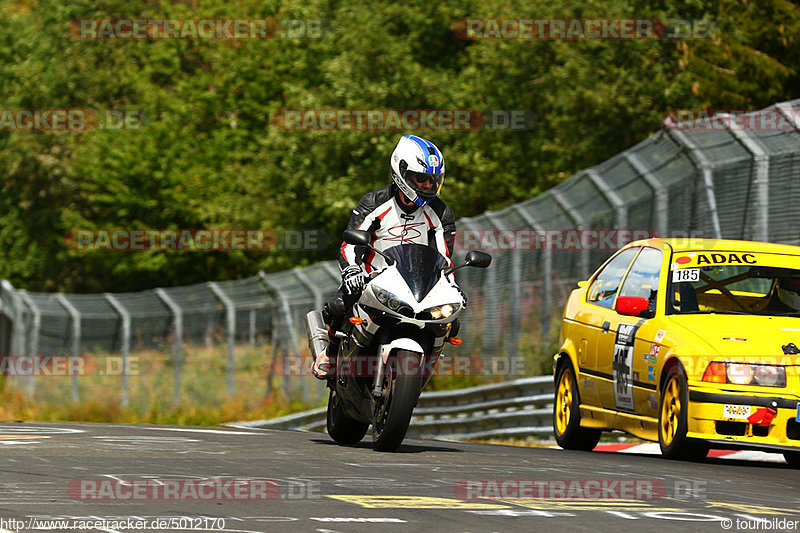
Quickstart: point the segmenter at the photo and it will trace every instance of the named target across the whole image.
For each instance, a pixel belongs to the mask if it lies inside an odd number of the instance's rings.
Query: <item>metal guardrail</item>
[[[425,392],[420,396],[407,436],[414,438],[428,438],[448,440],[462,440],[479,438],[549,436],[552,432],[553,377],[542,376],[450,391]],[[327,409],[323,407],[274,419],[225,424],[234,427],[312,431],[325,431]]]

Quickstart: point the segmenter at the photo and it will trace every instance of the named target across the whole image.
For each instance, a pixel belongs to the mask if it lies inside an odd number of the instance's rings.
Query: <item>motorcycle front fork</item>
[[[373,387],[372,394],[375,398],[382,396],[383,392],[383,376],[385,368],[385,364],[382,357],[378,356],[378,360],[377,367],[373,382]]]

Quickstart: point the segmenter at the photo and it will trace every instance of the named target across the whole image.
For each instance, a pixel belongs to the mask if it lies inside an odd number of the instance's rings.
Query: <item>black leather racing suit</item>
[[[399,188],[393,183],[364,195],[353,211],[347,229],[356,229],[368,231],[372,234],[372,245],[381,251],[394,246],[406,243],[417,243],[435,247],[444,257],[451,258],[455,236],[455,218],[452,210],[438,197],[422,207],[404,205],[399,198]],[[345,317],[360,296],[359,294],[347,294],[341,285],[334,298],[325,304],[322,314],[333,343],[332,332],[341,329]],[[350,265],[362,265],[367,273],[385,266],[384,258],[365,247],[356,247],[343,243],[340,248],[338,259],[342,270]]]

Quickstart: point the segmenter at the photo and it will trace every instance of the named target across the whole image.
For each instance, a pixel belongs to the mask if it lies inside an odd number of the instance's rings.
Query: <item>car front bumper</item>
[[[775,451],[800,451],[800,411],[798,407],[800,396],[783,394],[779,396],[762,394],[756,395],[734,394],[713,389],[689,388],[688,435],[686,436],[711,442],[715,447],[736,449],[751,448]],[[769,410],[770,412],[762,423],[757,420]],[[730,411],[738,411],[732,416]]]

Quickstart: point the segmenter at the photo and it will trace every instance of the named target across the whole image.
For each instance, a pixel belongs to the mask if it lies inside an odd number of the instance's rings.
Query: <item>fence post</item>
[[[207,285],[217,298],[222,302],[226,309],[227,325],[228,352],[227,371],[228,375],[227,384],[227,391],[229,396],[233,396],[234,392],[234,349],[235,345],[236,311],[234,304],[230,298],[226,295],[215,282],[208,282]]]
[[[730,132],[745,148],[752,155],[756,170],[754,182],[756,186],[756,198],[755,207],[756,215],[754,239],[767,243],[769,239],[769,156],[767,151],[759,140],[753,136],[745,129],[727,128]],[[720,113],[727,119],[730,115],[726,113]],[[748,239],[747,235],[742,234],[739,238]]]
[[[122,378],[122,407],[129,407],[129,381],[130,365],[129,361],[131,330],[131,319],[130,314],[120,302],[110,293],[104,293],[105,298],[120,316],[122,320],[123,331],[122,338],[123,375]]]
[[[299,268],[294,268],[292,272],[309,291],[313,294],[314,300],[314,306],[317,311],[321,310],[323,305],[323,299],[322,292],[318,286],[314,284],[305,272]]]
[[[510,252],[511,256],[511,263],[512,275],[511,286],[509,290],[511,330],[509,335],[510,347],[504,346],[506,336],[500,332],[499,339],[500,352],[504,352],[503,348],[506,348],[511,358],[517,362],[519,355],[518,345],[519,341],[520,320],[519,313],[520,301],[519,288],[521,281],[521,265],[520,250],[514,250]],[[502,223],[498,221],[499,215],[494,212],[486,212],[486,217],[491,225],[497,230],[501,230],[505,229]],[[503,323],[497,320],[495,326],[500,322],[502,328]],[[494,291],[498,287],[494,284]],[[493,294],[498,295],[495,291]],[[494,268],[498,268],[496,264]]]
[[[26,342],[27,348],[31,355],[39,355],[39,342],[41,327],[41,311],[27,292],[26,290],[21,290],[17,292],[25,304],[31,311],[33,315],[33,320],[32,329]],[[35,393],[35,377],[31,376],[26,381],[26,388],[29,395]]]
[[[73,334],[72,353],[73,357],[80,357],[81,323],[81,316],[77,309],[69,302],[63,293],[58,293],[54,296],[60,304],[66,309],[71,318]],[[72,375],[71,384],[71,397],[73,401],[78,401],[79,397],[78,390],[77,375]]]
[[[690,157],[696,169],[700,171],[702,176],[706,192],[712,224],[714,231],[714,237],[718,239],[722,239],[722,233],[718,210],[716,203],[713,179],[713,165],[698,146],[692,141],[682,132],[674,128],[670,128],[668,134],[674,138],[678,143],[683,145],[690,153]]]
[[[551,314],[553,310],[552,283],[552,251],[545,240],[545,245],[541,253],[541,262],[542,300],[540,320],[541,322],[541,330],[542,350],[546,349],[549,339]],[[544,236],[544,229],[538,221],[525,209],[520,204],[514,206],[515,210],[531,228]]]
[[[11,307],[9,316],[12,322],[11,324],[10,355],[25,355],[26,347],[24,328],[22,322],[22,304],[17,292],[8,280],[0,280],[0,288],[3,292],[8,294],[8,301]]]
[[[655,206],[655,222],[656,228],[662,238],[668,236],[668,206],[669,198],[666,186],[651,172],[647,168],[637,154],[627,151],[623,155],[636,172],[641,176],[654,192]]]
[[[794,108],[785,102],[776,104],[776,107],[779,111],[794,127],[794,131],[800,130],[800,114],[798,114],[798,110]]]
[[[286,339],[291,347],[291,351],[296,351],[298,347],[298,343],[294,321],[288,299],[280,286],[269,278],[269,277],[264,271],[260,271],[259,275],[265,284],[273,290],[277,295],[281,303],[281,310],[286,320],[286,327],[288,335]],[[290,394],[289,377],[288,372],[284,371],[284,386],[287,399],[291,398]],[[308,393],[305,379],[301,379],[300,383],[301,387],[301,391],[304,401],[308,401]],[[274,354],[277,355],[277,343],[274,349]],[[285,355],[291,355],[287,349]],[[284,363],[284,370],[286,368]],[[305,378],[305,376],[300,377]]]
[[[485,276],[485,281],[483,285],[483,301],[485,306],[484,313],[485,320],[479,321],[483,326],[483,330],[481,340],[483,355],[491,353],[494,348],[498,320],[497,313],[495,309],[496,301],[493,296],[497,294],[496,288],[497,284],[497,266],[495,263],[493,267],[489,267]],[[468,231],[477,231],[478,229],[473,223],[473,218],[466,217],[459,220],[459,225],[463,227]],[[468,296],[473,289],[472,284],[468,282],[464,291]]]
[[[181,307],[175,302],[169,296],[163,288],[157,288],[153,291],[171,311],[174,319],[173,324],[173,333],[174,337],[173,341],[174,381],[173,403],[176,405],[180,403],[181,375],[182,353],[183,323],[183,313]]]
[[[588,225],[585,218],[581,215],[579,211],[573,207],[563,194],[556,188],[552,188],[550,192],[556,202],[568,217],[573,220],[578,230],[586,230]],[[580,253],[579,266],[579,274],[580,278],[585,279],[589,276],[589,249],[582,249]]]
[[[592,183],[599,189],[601,193],[615,209],[617,230],[625,230],[628,224],[627,211],[627,206],[625,203],[594,168],[590,168],[585,171],[585,175],[587,175]]]
[[[255,346],[255,339],[256,317],[256,309],[252,308],[249,312],[249,336],[248,338],[250,346]]]

